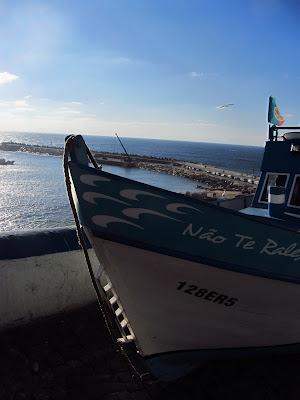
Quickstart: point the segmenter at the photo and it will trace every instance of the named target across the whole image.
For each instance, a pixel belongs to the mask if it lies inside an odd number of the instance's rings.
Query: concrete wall
[[[10,326],[24,324],[38,318],[47,316],[61,312],[70,310],[90,303],[96,301],[96,297],[91,283],[83,253],[79,250],[69,251],[25,258],[0,260],[0,330]],[[99,264],[93,250],[89,250],[94,270],[96,270]]]

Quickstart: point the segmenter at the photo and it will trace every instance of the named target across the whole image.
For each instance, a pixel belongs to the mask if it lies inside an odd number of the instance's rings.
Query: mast
[[[127,152],[122,142],[117,133],[115,133],[115,135],[120,143],[127,157],[129,162],[133,161],[132,160],[130,156]]]

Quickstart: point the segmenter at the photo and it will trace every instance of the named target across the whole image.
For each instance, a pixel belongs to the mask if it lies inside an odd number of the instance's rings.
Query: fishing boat
[[[269,138],[266,144],[259,183],[251,206],[240,210],[232,210],[105,172],[97,166],[81,136],[68,136],[65,150],[65,171],[68,191],[78,230],[85,232],[100,262],[99,271],[96,278],[101,299],[118,329],[118,342],[125,346],[133,342],[140,359],[154,375],[165,380],[177,378],[194,368],[206,359],[300,350],[300,161],[300,127],[282,127],[274,98],[270,102],[269,123]]]
[[[7,160],[3,158],[1,158],[0,161],[0,165],[13,165],[15,161],[11,160]]]

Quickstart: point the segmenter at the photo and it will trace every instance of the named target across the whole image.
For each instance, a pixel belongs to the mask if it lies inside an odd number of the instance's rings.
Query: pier
[[[221,196],[226,192],[228,197],[234,197],[241,194],[250,194],[255,192],[256,186],[259,178],[250,174],[245,174],[234,171],[228,171],[214,166],[187,161],[183,161],[169,158],[161,158],[148,156],[134,155],[130,155],[130,161],[127,154],[93,151],[93,154],[98,164],[103,164],[119,166],[125,168],[139,168],[182,177],[198,182],[198,187],[203,189],[203,194],[196,193],[195,196],[212,200]],[[63,153],[63,148],[59,147],[33,145],[11,142],[2,142],[0,145],[0,150],[16,152],[17,151],[26,152],[34,154],[43,154],[62,157]]]

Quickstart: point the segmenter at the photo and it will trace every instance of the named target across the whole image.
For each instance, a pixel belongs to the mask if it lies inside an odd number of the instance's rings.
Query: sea
[[[16,161],[14,165],[0,166],[0,232],[4,232],[72,226],[74,225],[66,193],[61,157],[20,152],[5,152],[0,150],[0,158]],[[227,170],[248,174],[259,175],[260,167],[264,150],[263,147],[193,142],[135,138],[123,137],[122,141],[129,154],[135,154],[171,158],[202,163],[218,167]],[[103,170],[169,190],[182,193],[189,191],[197,191],[197,183],[185,178],[134,168],[124,168],[104,165]],[[0,133],[0,142],[10,141],[19,143],[45,145],[63,147],[65,135],[57,134],[22,133]],[[84,135],[87,145],[93,150],[123,153],[123,151],[116,137],[108,136]]]

